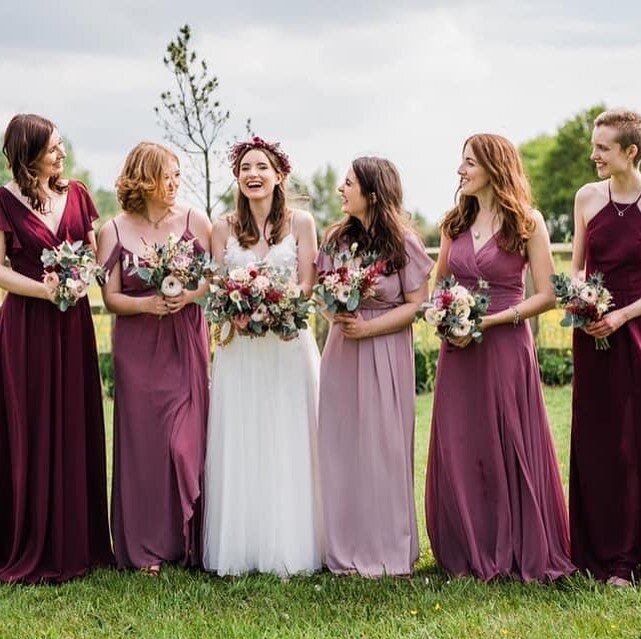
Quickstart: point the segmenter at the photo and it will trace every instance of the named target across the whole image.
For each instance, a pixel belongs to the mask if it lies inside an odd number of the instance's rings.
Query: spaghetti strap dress
[[[114,459],[111,526],[117,563],[120,568],[141,568],[170,561],[195,566],[200,562],[201,485],[203,471],[208,400],[208,367],[209,345],[208,329],[200,305],[188,304],[177,313],[161,317],[146,313],[116,317],[113,333],[114,397]],[[109,270],[120,260],[122,292],[133,297],[154,294],[140,278],[129,269],[133,254],[122,245],[115,221],[117,243],[105,265]],[[188,216],[182,239],[192,239]],[[195,248],[205,251],[196,238]]]

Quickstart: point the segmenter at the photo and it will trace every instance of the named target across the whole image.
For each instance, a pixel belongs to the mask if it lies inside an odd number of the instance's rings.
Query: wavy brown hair
[[[394,164],[387,159],[363,156],[352,161],[352,168],[356,176],[361,193],[368,200],[368,227],[364,226],[359,219],[351,215],[330,227],[325,235],[324,244],[341,243],[351,244],[357,241],[360,252],[375,252],[379,259],[387,260],[387,273],[401,270],[406,264],[408,259],[404,247],[404,237],[408,230],[413,231],[409,215],[403,209],[403,191],[399,173]]]
[[[161,199],[165,196],[165,190],[163,176],[169,162],[173,160],[179,164],[179,160],[175,153],[163,145],[150,142],[140,142],[128,154],[122,170],[115,183],[117,198],[123,210],[129,213],[143,213],[147,207],[147,201],[150,197],[155,196]]]
[[[267,157],[270,164],[278,174],[282,176],[281,182],[275,185],[271,208],[261,233],[265,237],[269,246],[279,243],[286,234],[291,213],[288,208],[286,185],[287,170],[281,164],[279,157],[267,148],[251,147],[237,157],[232,167],[233,174],[239,176],[241,161],[248,152],[255,149],[260,151]],[[244,248],[248,248],[254,245],[260,240],[261,232],[251,213],[249,198],[238,187],[236,195],[236,204],[235,213],[227,218],[240,245]],[[265,236],[265,231],[268,223],[272,223],[269,237]]]
[[[11,120],[6,128],[4,136],[3,151],[16,182],[22,195],[26,197],[31,207],[38,212],[43,213],[48,198],[38,179],[37,165],[46,152],[52,134],[56,127],[50,120],[35,114],[17,114]],[[51,176],[48,181],[49,188],[55,193],[62,194],[68,189],[68,184],[59,176]]]
[[[497,237],[497,242],[502,249],[508,252],[524,252],[527,243],[536,228],[536,221],[532,213],[532,202],[531,189],[523,169],[521,159],[515,146],[504,137],[493,134],[477,134],[468,138],[463,145],[463,152],[469,144],[478,163],[487,171],[494,194],[495,204],[502,218],[502,224]],[[449,238],[453,239],[471,227],[478,213],[479,205],[476,197],[461,194],[455,207],[447,212],[442,223],[442,231]]]

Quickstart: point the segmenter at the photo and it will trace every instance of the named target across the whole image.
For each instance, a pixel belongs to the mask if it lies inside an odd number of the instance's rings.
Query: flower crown
[[[234,175],[238,177],[238,169],[237,164],[241,157],[245,155],[249,150],[256,149],[264,149],[271,152],[278,160],[279,166],[278,170],[284,175],[288,175],[292,170],[288,155],[280,148],[280,143],[270,143],[258,136],[254,136],[249,141],[238,142],[231,147],[229,154],[229,160],[231,164]]]

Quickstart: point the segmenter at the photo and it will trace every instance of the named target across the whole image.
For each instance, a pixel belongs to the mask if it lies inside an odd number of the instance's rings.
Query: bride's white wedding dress
[[[321,565],[321,526],[315,467],[316,414],[320,356],[312,334],[305,330],[296,339],[286,342],[270,333],[263,337],[252,338],[235,335],[228,345],[216,349],[213,365],[208,426],[204,495],[203,562],[205,569],[231,575],[255,571],[286,575],[317,570]],[[279,244],[272,246],[263,260],[270,265],[297,272],[297,248],[294,236],[291,232]],[[231,234],[226,245],[225,264],[228,268],[243,267],[259,260],[251,250],[243,248]]]

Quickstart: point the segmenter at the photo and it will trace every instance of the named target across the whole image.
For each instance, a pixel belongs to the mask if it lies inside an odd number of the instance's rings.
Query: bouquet
[[[338,251],[335,243],[328,245],[320,249],[333,258],[334,269],[321,271],[318,276],[318,281],[313,289],[317,300],[331,313],[356,313],[364,300],[373,296],[380,276],[384,272],[387,265],[386,260],[379,260],[376,253],[368,252],[358,255],[358,245],[355,241],[347,250]]]
[[[417,319],[425,320],[429,324],[436,327],[438,337],[442,339],[449,337],[464,337],[469,335],[477,342],[481,342],[483,337],[480,328],[482,318],[487,312],[490,302],[488,282],[478,279],[478,287],[477,291],[471,291],[459,284],[453,276],[447,276],[440,281],[434,291],[429,301],[422,304],[417,314]]]
[[[212,276],[215,270],[215,266],[208,254],[196,252],[194,245],[195,239],[185,240],[177,240],[174,234],[170,234],[165,244],[146,245],[145,250],[140,258],[134,254],[130,274],[137,274],[147,285],[166,297],[176,297],[184,290],[196,290],[203,280]],[[129,268],[129,256],[127,256],[123,268]]]
[[[292,280],[289,272],[269,266],[262,261],[243,268],[232,269],[226,275],[215,277],[204,303],[206,318],[216,326],[216,340],[223,347],[230,342],[236,332],[240,335],[255,337],[263,336],[270,331],[286,341],[293,339],[298,336],[300,330],[307,328],[308,317],[313,309],[311,301],[305,297],[301,290]]]
[[[95,281],[102,284],[106,281],[107,276],[104,268],[96,262],[96,257],[92,248],[81,241],[71,242],[66,240],[53,249],[44,249],[41,256],[41,260],[44,266],[43,282],[48,288],[55,291],[55,303],[62,312],[75,305],[79,299],[86,296],[91,282]]]
[[[555,274],[550,277],[553,285],[555,296],[565,311],[565,315],[560,324],[565,327],[583,327],[592,322],[600,320],[609,308],[613,307],[612,296],[603,283],[604,279],[603,273],[595,272],[584,281],[571,279],[567,274]],[[595,338],[595,346],[597,350],[607,350],[610,346],[607,338]]]

